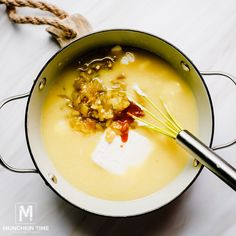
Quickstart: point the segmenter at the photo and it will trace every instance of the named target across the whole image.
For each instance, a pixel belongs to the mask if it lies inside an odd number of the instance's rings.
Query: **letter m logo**
[[[16,223],[21,224],[33,224],[34,222],[36,205],[35,203],[16,203],[15,208],[15,219]]]

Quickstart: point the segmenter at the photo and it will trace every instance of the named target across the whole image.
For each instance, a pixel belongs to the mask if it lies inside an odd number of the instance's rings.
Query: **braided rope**
[[[69,38],[73,38],[77,35],[76,31],[67,25],[61,22],[60,19],[64,19],[68,17],[70,15],[64,11],[51,4],[39,1],[27,0],[0,0],[0,4],[5,4],[7,13],[11,21],[22,24],[28,24],[28,23],[36,25],[49,25],[53,26],[58,29],[62,30],[65,37]],[[35,8],[52,13],[55,17],[48,17],[28,16],[22,16],[17,14],[16,11],[16,7],[26,7]]]

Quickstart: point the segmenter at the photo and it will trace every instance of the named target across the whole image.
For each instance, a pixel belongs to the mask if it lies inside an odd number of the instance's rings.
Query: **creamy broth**
[[[58,77],[47,95],[42,109],[41,128],[43,140],[49,157],[57,169],[68,182],[79,190],[96,197],[109,200],[128,200],[140,198],[146,196],[159,190],[175,179],[183,170],[189,160],[189,155],[177,145],[175,141],[170,138],[154,132],[142,127],[137,127],[134,131],[147,138],[152,145],[152,149],[148,156],[141,164],[129,167],[127,171],[121,175],[114,174],[106,170],[94,162],[91,157],[102,135],[102,132],[97,132],[89,135],[85,135],[72,129],[66,117],[69,111],[65,104],[65,101],[58,95],[65,94],[70,95],[73,88],[73,83],[79,73],[76,70],[76,62],[63,70]],[[157,56],[145,51],[134,49],[128,49],[129,52],[133,52],[135,56],[135,61],[128,64],[122,64],[117,61],[111,71],[104,71],[100,73],[100,78],[106,82],[124,72],[127,85],[127,91],[132,95],[132,88],[134,84],[138,84],[141,89],[157,104],[161,107],[159,97],[161,96],[176,119],[185,128],[196,134],[198,125],[198,117],[195,99],[191,90],[187,84],[173,68],[167,63]]]

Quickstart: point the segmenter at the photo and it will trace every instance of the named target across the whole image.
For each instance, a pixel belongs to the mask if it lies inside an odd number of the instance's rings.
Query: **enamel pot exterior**
[[[155,193],[140,199],[125,201],[111,201],[99,199],[89,195],[75,188],[64,179],[53,165],[48,156],[43,144],[40,130],[41,108],[48,90],[53,86],[53,82],[62,68],[68,63],[79,56],[98,47],[117,45],[125,45],[144,49],[158,55],[174,67],[181,75],[191,88],[196,98],[199,114],[199,138],[211,147],[214,128],[213,109],[208,90],[198,70],[186,56],[175,47],[167,42],[155,36],[142,32],[130,30],[108,30],[106,31],[96,32],[81,38],[64,48],[51,58],[38,75],[31,90],[27,105],[25,123],[25,129],[28,147],[33,161],[40,174],[45,181],[47,185],[61,197],[75,206],[97,214],[109,216],[120,216],[120,217],[137,215],[149,212],[162,207],[175,199],[191,185],[201,171],[202,166],[193,167],[191,159],[181,174],[167,186]]]

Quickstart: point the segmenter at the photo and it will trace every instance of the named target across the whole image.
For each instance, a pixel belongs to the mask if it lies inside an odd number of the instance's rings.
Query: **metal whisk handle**
[[[177,135],[176,139],[179,144],[185,149],[194,155],[195,158],[202,164],[215,174],[234,190],[236,191],[236,169],[224,160],[198,139],[188,131],[184,130]]]

